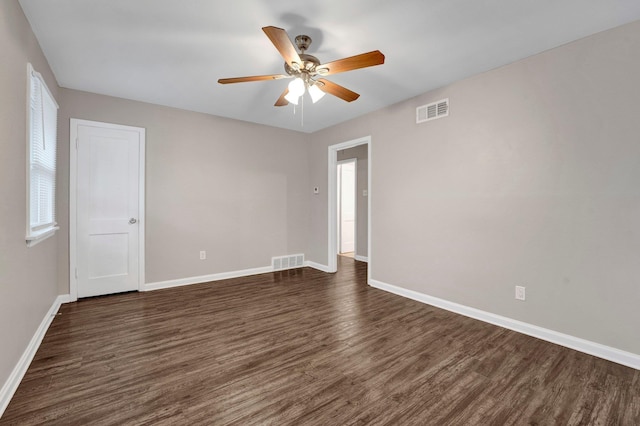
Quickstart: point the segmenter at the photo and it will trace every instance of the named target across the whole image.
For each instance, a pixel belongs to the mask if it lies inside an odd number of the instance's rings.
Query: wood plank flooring
[[[563,425],[567,424],[640,425],[640,372],[549,343],[380,291],[366,285],[366,265],[340,256],[340,272],[327,274],[308,268],[144,293],[132,293],[95,298],[64,305],[54,320],[36,356],[0,423],[22,425],[48,424],[111,425],[366,425]]]

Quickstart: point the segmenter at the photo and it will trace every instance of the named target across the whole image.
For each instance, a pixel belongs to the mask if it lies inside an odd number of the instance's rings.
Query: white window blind
[[[28,64],[28,75],[29,89],[28,106],[27,181],[28,185],[27,210],[27,244],[32,245],[52,235],[58,229],[55,219],[56,160],[57,124],[57,114],[58,106],[46,85],[41,75]]]

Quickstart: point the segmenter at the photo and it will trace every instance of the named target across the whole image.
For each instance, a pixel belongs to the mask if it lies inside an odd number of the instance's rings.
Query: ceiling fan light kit
[[[313,39],[306,35],[299,35],[295,37],[295,48],[285,29],[270,26],[262,28],[265,33],[285,60],[284,69],[286,74],[268,75],[219,79],[219,84],[227,84],[254,81],[277,80],[287,78],[293,78],[274,105],[283,106],[290,104],[298,105],[299,100],[307,91],[315,104],[327,93],[349,102],[356,100],[360,95],[337,84],[320,77],[372,66],[384,64],[385,56],[378,50],[338,60],[324,64],[316,57],[305,53],[311,44]]]
[[[316,83],[308,87],[308,92],[312,99],[312,102],[315,103],[324,97],[325,93],[319,87],[319,82],[314,82]]]
[[[297,105],[299,97],[303,95],[305,91],[305,82],[300,78],[294,78],[288,85],[288,92],[286,96],[285,94],[285,99],[290,103]]]

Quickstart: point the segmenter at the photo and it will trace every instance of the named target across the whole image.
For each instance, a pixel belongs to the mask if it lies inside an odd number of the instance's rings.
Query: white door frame
[[[354,258],[357,253],[358,231],[357,232],[358,218],[358,210],[357,206],[358,202],[358,190],[357,186],[358,180],[358,163],[356,157],[337,161],[337,166],[350,163],[354,163],[354,235]],[[341,212],[341,201],[337,198],[342,196],[341,188],[336,195],[336,209],[337,219],[336,223],[337,229],[337,253],[340,253],[340,249],[342,244],[342,226],[341,219],[342,221]]]
[[[116,130],[136,131],[140,134],[139,157],[139,199],[138,232],[139,242],[138,259],[139,263],[138,282],[138,291],[143,290],[145,282],[145,166],[145,143],[146,137],[144,128],[92,121],[70,118],[70,167],[69,196],[69,261],[70,265],[69,276],[69,293],[70,301],[76,301],[78,297],[77,262],[77,176],[78,158],[77,154],[78,134],[78,126],[84,125]]]
[[[368,189],[367,204],[368,208],[367,215],[368,220],[367,227],[368,263],[367,267],[368,273],[368,283],[370,283],[372,267],[372,253],[371,249],[372,245],[371,231],[372,227],[371,215],[372,175],[372,151],[371,136],[368,136],[329,146],[328,149],[328,266],[328,272],[337,272],[337,163],[337,152],[346,149],[361,145],[367,145],[368,151],[368,162],[367,173]]]

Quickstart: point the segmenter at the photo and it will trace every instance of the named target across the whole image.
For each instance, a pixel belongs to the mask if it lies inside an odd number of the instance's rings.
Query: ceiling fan
[[[286,31],[283,29],[272,26],[262,27],[265,33],[285,60],[284,67],[286,74],[265,75],[218,79],[218,83],[224,84],[294,78],[276,102],[274,106],[284,106],[290,103],[297,105],[301,96],[308,91],[314,103],[328,93],[348,102],[356,100],[360,95],[344,87],[330,81],[322,77],[343,72],[383,64],[386,57],[378,50],[322,64],[319,59],[314,56],[305,53],[312,41],[308,35],[298,35],[295,39],[295,43],[300,53],[297,52]]]

